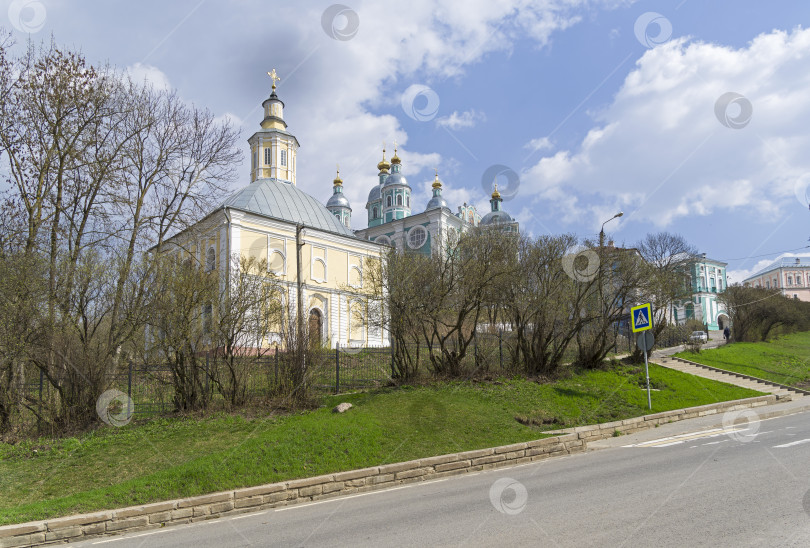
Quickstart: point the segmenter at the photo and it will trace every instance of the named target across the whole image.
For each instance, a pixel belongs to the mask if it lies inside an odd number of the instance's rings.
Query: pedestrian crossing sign
[[[651,305],[650,303],[646,303],[631,308],[631,328],[634,333],[651,329],[652,325]]]

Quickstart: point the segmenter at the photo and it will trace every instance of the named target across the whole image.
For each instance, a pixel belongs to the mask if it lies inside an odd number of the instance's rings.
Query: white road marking
[[[799,440],[792,442],[780,445],[774,446],[774,448],[784,448],[802,444],[806,443],[810,443],[810,439],[802,439],[804,440]]]
[[[249,517],[253,517],[261,515],[268,513],[268,511],[261,511],[263,512],[251,513],[250,513],[230,518],[231,521],[235,520],[242,519]]]

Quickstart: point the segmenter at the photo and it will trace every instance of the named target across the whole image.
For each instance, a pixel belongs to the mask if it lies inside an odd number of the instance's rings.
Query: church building
[[[298,188],[296,171],[299,141],[288,129],[283,113],[284,104],[276,93],[275,81],[280,79],[274,70],[268,73],[273,80],[271,95],[262,103],[264,114],[260,129],[248,139],[251,151],[250,183],[234,193],[193,227],[171,239],[167,244],[192,255],[210,270],[218,271],[224,288],[238,265],[239,256],[267,260],[268,270],[277,276],[283,288],[282,305],[289,313],[287,324],[263,342],[267,345],[284,344],[283,329],[293,329],[299,309],[305,318],[310,336],[329,346],[386,346],[389,338],[383,327],[367,325],[368,307],[363,290],[363,271],[368,260],[380,260],[389,247],[427,254],[438,251],[444,238],[458,235],[473,226],[487,226],[518,233],[518,224],[502,207],[502,199],[496,185],[490,201],[492,211],[481,218],[473,206],[465,204],[453,214],[442,194],[443,185],[436,172],[431,198],[424,209],[415,213],[411,187],[402,172],[402,165],[395,148],[390,164],[384,157],[377,165],[378,184],[372,188],[367,201],[368,227],[352,231],[352,206],[343,191],[343,182],[338,171],[333,183],[332,193],[325,205]]]
[[[335,190],[328,209],[318,200],[298,188],[296,171],[299,142],[288,130],[283,114],[284,104],[277,95],[275,81],[279,79],[274,70],[270,75],[273,80],[272,93],[263,103],[264,115],[260,129],[248,139],[251,151],[250,183],[234,193],[193,227],[174,237],[169,243],[195,255],[199,263],[219,272],[222,284],[227,284],[229,276],[238,265],[239,256],[267,260],[268,270],[277,276],[284,290],[282,306],[290,312],[287,323],[279,329],[294,329],[297,315],[299,289],[301,293],[301,307],[310,336],[329,346],[382,346],[387,344],[387,334],[379,327],[365,325],[361,318],[365,317],[367,304],[363,294],[363,272],[369,258],[379,260],[385,248],[378,243],[357,237],[350,227],[351,209],[343,194],[339,174],[334,182]],[[283,331],[278,331],[265,340],[265,345],[284,344]]]

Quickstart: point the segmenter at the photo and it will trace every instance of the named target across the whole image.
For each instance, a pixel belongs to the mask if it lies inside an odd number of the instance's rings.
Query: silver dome
[[[438,208],[449,208],[448,204],[444,198],[440,195],[431,198],[431,200],[429,201],[425,210],[426,211]]]
[[[501,224],[505,224],[510,223],[515,221],[509,214],[504,211],[493,211],[488,213],[481,219],[480,224],[482,225]]]
[[[350,204],[348,200],[342,192],[336,193],[331,196],[326,205],[328,207],[343,207],[351,209]]]
[[[381,200],[381,185],[378,184],[373,187],[368,196],[367,202],[372,203],[370,202],[375,202]]]
[[[405,176],[398,172],[396,172],[391,174],[387,177],[385,181],[384,186],[388,186],[399,185],[409,186]]]

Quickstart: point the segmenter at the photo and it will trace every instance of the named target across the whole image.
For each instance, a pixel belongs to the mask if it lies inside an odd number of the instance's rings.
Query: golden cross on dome
[[[271,72],[267,72],[268,76],[272,79],[273,83],[272,85],[272,89],[276,89],[276,81],[280,81],[281,79],[277,74],[274,68],[273,68]]]

